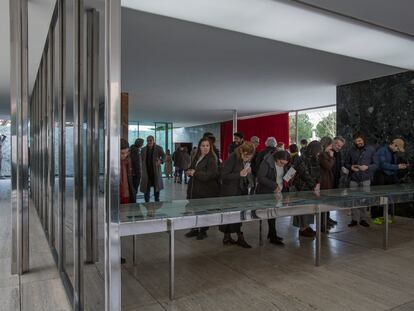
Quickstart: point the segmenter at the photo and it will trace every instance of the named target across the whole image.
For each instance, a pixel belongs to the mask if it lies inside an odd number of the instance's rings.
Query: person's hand
[[[366,165],[360,165],[359,168],[361,171],[367,171],[369,167]]]
[[[407,169],[408,165],[404,163],[400,164],[399,163],[398,168],[401,170]]]
[[[190,169],[186,171],[187,176],[191,177],[194,176],[195,170],[194,169]]]
[[[352,171],[357,172],[360,170],[359,166],[357,165],[352,165],[351,168]]]
[[[316,184],[316,185],[314,189],[315,192],[319,192],[320,190],[320,183]]]
[[[248,169],[242,169],[240,172],[240,176],[242,177],[246,177],[248,174]]]
[[[274,191],[274,193],[281,193],[281,190],[279,186],[277,186],[277,187]]]
[[[334,156],[334,151],[332,150],[328,150],[328,154],[332,159]]]

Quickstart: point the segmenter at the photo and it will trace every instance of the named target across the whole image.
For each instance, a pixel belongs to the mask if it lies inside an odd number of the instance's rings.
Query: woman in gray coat
[[[161,169],[161,165],[165,160],[165,154],[161,146],[156,145],[153,136],[147,136],[147,145],[141,150],[142,164],[142,177],[140,186],[140,190],[144,195],[145,202],[150,202],[150,191],[152,186],[154,189],[154,193],[155,201],[159,201],[160,192],[163,188],[163,185]]]

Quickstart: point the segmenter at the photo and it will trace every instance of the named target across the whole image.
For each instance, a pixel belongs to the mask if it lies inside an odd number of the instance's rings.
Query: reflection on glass
[[[73,286],[74,282],[74,262],[73,258],[74,250],[74,237],[73,230],[74,226],[73,203],[74,196],[73,185],[73,170],[74,164],[73,155],[74,140],[73,133],[73,86],[74,76],[73,43],[73,5],[72,1],[65,1],[66,7],[66,25],[65,29],[66,43],[65,57],[66,73],[65,79],[66,97],[66,106],[65,143],[65,177],[66,186],[64,205],[64,232],[65,262],[64,269],[70,278]]]

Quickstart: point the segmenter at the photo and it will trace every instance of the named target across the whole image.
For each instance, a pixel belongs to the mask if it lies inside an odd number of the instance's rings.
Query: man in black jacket
[[[377,166],[374,161],[375,147],[366,145],[365,137],[362,133],[358,132],[353,135],[353,141],[354,145],[349,152],[347,159],[345,162],[345,167],[349,170],[350,176],[350,188],[357,188],[361,187],[365,189],[369,189],[371,184],[371,180],[376,170]],[[352,222],[347,226],[352,227],[358,225],[358,221],[361,226],[365,227],[369,227],[367,220],[366,206],[362,208],[354,209],[351,210],[352,214]]]
[[[266,155],[271,154],[269,153],[274,153],[276,150],[277,141],[276,140],[274,137],[268,137],[265,142],[265,149],[259,152],[256,157],[255,160],[255,167],[253,167],[253,172],[255,173],[259,171],[260,167],[261,164]]]
[[[229,145],[228,150],[228,155],[232,154],[236,148],[243,144],[244,140],[244,134],[241,132],[236,132],[233,134],[234,138],[233,142]]]

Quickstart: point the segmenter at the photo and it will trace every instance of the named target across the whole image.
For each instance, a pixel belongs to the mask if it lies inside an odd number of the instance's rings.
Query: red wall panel
[[[284,142],[286,147],[289,145],[289,113],[284,113],[282,114],[278,114],[260,117],[241,120],[238,121],[238,131],[243,132],[244,134],[244,139],[248,141],[253,136],[258,136],[260,139],[259,151],[265,147],[264,144],[267,138],[272,136],[275,137],[278,142]],[[233,140],[232,125],[232,121],[221,122],[221,154],[223,160],[227,159],[228,147]]]

